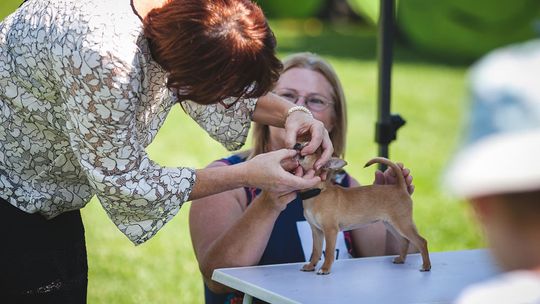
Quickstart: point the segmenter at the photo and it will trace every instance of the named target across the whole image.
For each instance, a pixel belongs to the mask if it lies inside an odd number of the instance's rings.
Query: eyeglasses
[[[323,111],[330,106],[334,104],[334,102],[330,101],[323,97],[319,95],[310,94],[308,95],[300,95],[292,91],[285,90],[283,91],[275,91],[274,93],[283,98],[293,103],[297,104],[301,97],[304,99],[305,106],[310,110],[315,112],[319,112]]]

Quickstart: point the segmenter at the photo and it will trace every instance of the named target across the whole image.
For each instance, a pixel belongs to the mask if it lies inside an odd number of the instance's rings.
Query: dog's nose
[[[300,143],[296,143],[293,148],[295,150],[300,151],[302,148],[302,144]]]

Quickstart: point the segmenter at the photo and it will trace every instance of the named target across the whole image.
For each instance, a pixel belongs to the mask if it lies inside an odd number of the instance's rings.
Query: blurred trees
[[[254,2],[256,2],[263,8],[265,15],[269,18],[304,18],[313,17],[317,15],[321,10],[325,0],[293,0],[295,1],[287,0],[258,0]]]
[[[436,1],[428,0],[401,0],[398,11],[398,27],[412,45],[419,49],[445,57],[474,59],[495,48],[509,44],[530,39],[538,35],[538,23],[540,16],[540,1],[536,0],[440,0]]]
[[[534,38],[540,33],[540,0],[534,0],[400,0],[396,0],[397,8],[398,31],[402,40],[408,42],[413,48],[436,57],[467,60],[474,60],[489,51],[497,47]],[[313,17],[334,20],[360,20],[372,26],[376,26],[378,20],[380,0],[298,0],[294,1],[280,0],[256,0],[271,18],[306,18]],[[357,18],[350,18],[352,13]]]

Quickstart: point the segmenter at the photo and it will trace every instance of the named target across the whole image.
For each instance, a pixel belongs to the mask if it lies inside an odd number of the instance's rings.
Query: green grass
[[[0,20],[2,19],[16,9],[23,1],[24,0],[2,0],[0,3]]]
[[[415,202],[414,217],[421,234],[428,239],[431,252],[484,247],[477,227],[469,213],[467,205],[446,195],[440,184],[440,177],[459,138],[460,121],[466,96],[466,66],[440,62],[418,55],[406,48],[397,46],[395,56],[396,60],[393,73],[392,110],[401,114],[407,121],[407,125],[399,131],[398,140],[391,145],[390,157],[403,162],[412,170],[416,190],[413,196]],[[89,280],[88,303],[203,303],[202,282],[191,246],[188,225],[189,202],[182,208],[177,216],[152,239],[143,245],[135,247],[115,228],[97,201],[93,200],[83,211],[89,258]],[[276,22],[272,24],[279,42],[280,56],[299,51],[312,51],[324,56],[333,64],[342,80],[348,100],[349,118],[348,145],[346,155],[349,163],[347,170],[363,184],[372,183],[374,168],[363,169],[363,164],[377,153],[377,146],[373,140],[376,115],[377,67],[375,58],[376,40],[374,30],[351,26],[329,27],[312,20],[307,22]],[[200,167],[229,153],[217,143],[213,141],[179,108],[175,108],[170,114],[164,126],[148,150],[150,157],[162,165]],[[4,15],[0,5],[0,18]]]

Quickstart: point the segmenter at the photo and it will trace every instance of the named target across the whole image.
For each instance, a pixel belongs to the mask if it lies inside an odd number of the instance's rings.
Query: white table
[[[432,270],[428,272],[420,272],[421,258],[419,254],[409,254],[405,264],[392,264],[393,256],[339,260],[335,262],[330,275],[317,275],[313,272],[303,272],[299,270],[304,263],[218,269],[214,271],[211,279],[245,293],[244,303],[250,303],[253,297],[272,303],[305,303],[310,304],[325,303],[451,303],[464,287],[495,275],[499,271],[486,249],[430,253]]]

